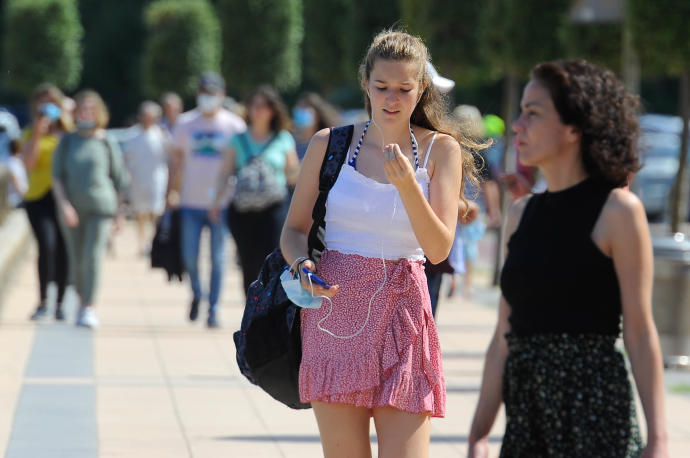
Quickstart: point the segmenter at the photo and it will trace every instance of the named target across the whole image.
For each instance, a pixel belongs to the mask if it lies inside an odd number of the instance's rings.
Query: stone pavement
[[[38,324],[26,319],[36,303],[37,285],[32,251],[17,273],[0,312],[0,448],[8,458],[64,457],[319,457],[321,453],[317,427],[311,411],[291,411],[242,378],[236,366],[232,333],[239,324],[243,306],[239,274],[231,247],[221,310],[222,329],[210,331],[201,322],[192,324],[185,320],[190,294],[185,284],[169,283],[162,272],[149,269],[146,259],[136,255],[134,232],[129,226],[116,239],[116,255],[106,260],[98,308],[102,327],[94,332],[73,327],[73,303],[65,323],[56,323],[50,318]],[[432,420],[431,457],[456,457],[465,456],[468,430],[478,393],[484,355],[493,327],[498,292],[481,286],[471,302],[459,296],[443,300],[438,318],[448,390],[447,418]],[[668,408],[673,457],[690,457],[690,375],[668,372]],[[492,454],[498,454],[503,424],[502,415],[491,434]]]

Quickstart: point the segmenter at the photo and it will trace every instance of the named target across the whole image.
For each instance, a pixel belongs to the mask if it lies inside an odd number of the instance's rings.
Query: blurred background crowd
[[[268,85],[277,98],[264,97],[275,115],[284,108],[288,116],[279,130],[291,133],[298,160],[302,158],[310,137],[319,129],[366,119],[356,68],[371,37],[384,27],[401,26],[423,38],[432,53],[434,69],[457,119],[476,139],[492,139],[492,147],[483,153],[483,185],[468,191],[482,209],[479,219],[459,229],[458,237],[464,248],[462,264],[454,270],[465,272],[464,292],[472,294],[472,264],[489,245],[480,243],[487,233],[494,235],[490,252],[494,280],[500,264],[499,234],[506,206],[515,198],[543,186],[534,170],[521,166],[511,145],[509,124],[517,115],[520,92],[534,63],[556,58],[584,58],[613,69],[640,98],[644,107],[640,145],[645,165],[630,185],[644,203],[650,222],[657,223],[658,232],[679,231],[688,214],[688,191],[686,183],[687,120],[690,113],[690,3],[685,0],[468,0],[447,3],[439,0],[380,0],[378,8],[364,8],[364,0],[192,0],[31,0],[6,0],[0,9],[0,218],[13,207],[25,207],[39,239],[45,239],[45,257],[65,256],[58,234],[45,229],[38,216],[47,212],[36,205],[50,189],[51,164],[37,164],[38,150],[55,150],[59,137],[78,128],[85,87],[95,90],[87,96],[110,115],[98,120],[122,152],[123,168],[128,184],[122,194],[125,214],[137,222],[141,253],[148,253],[157,220],[164,212],[175,148],[181,148],[173,132],[182,114],[200,109],[200,76],[209,71],[223,80],[222,109],[251,125],[257,86]],[[56,277],[46,260],[42,268],[46,278]],[[446,292],[455,293],[454,280]]]

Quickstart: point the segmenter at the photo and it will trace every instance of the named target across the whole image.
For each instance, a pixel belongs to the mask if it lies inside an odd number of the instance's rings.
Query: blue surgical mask
[[[299,107],[295,107],[293,110],[293,119],[295,124],[299,129],[309,127],[313,125],[315,121],[315,117],[313,111],[307,108]]]
[[[94,129],[97,125],[97,122],[94,120],[88,121],[82,120],[78,120],[76,123],[76,128],[81,131],[86,131]]]
[[[38,112],[48,117],[51,121],[55,121],[59,119],[61,114],[61,108],[57,105],[53,103],[44,103],[38,106]]]
[[[310,292],[306,290],[302,287],[299,275],[294,275],[288,268],[280,275],[281,284],[289,300],[296,305],[303,308],[319,309],[322,304],[322,298],[319,296],[315,296]]]

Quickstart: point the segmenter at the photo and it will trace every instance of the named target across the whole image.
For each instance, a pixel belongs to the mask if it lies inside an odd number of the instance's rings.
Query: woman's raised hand
[[[384,168],[386,177],[390,183],[400,190],[412,185],[416,185],[414,170],[412,165],[402,152],[398,144],[390,144],[385,146],[384,151]]]

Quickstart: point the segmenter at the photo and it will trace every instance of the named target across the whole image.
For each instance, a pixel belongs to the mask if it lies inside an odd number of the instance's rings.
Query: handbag
[[[274,168],[264,160],[263,154],[274,141],[277,136],[273,136],[237,173],[237,180],[233,200],[233,204],[239,212],[260,211],[285,200],[287,193],[287,186],[278,182]],[[250,149],[247,137],[247,132],[240,134],[239,139],[248,153]]]
[[[238,365],[242,374],[251,382],[259,386],[275,399],[294,409],[310,408],[310,404],[300,402],[298,382],[302,351],[300,317],[300,309],[288,299],[281,285],[280,275],[289,268],[278,247],[267,256],[257,279],[249,287],[240,330],[233,334]],[[312,212],[313,223],[308,240],[309,255],[317,263],[324,249],[326,200],[329,192],[335,182],[347,155],[348,147],[352,138],[353,125],[331,129],[328,145],[320,171],[319,182],[319,193]]]

